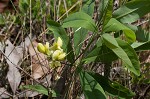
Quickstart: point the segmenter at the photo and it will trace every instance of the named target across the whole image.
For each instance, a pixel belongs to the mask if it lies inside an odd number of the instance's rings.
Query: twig
[[[77,2],[69,9],[60,17],[59,18],[57,21],[61,20],[65,15],[69,12],[78,4],[83,0],[80,0]]]
[[[142,94],[138,99],[143,99],[147,94],[150,89],[150,85],[148,85],[145,89]]]
[[[146,23],[150,21],[149,19],[144,21],[143,21],[136,25],[137,26],[139,26]]]
[[[68,9],[67,8],[66,0],[63,0],[65,9],[66,11],[67,12]],[[67,13],[66,14],[68,18],[68,13]]]

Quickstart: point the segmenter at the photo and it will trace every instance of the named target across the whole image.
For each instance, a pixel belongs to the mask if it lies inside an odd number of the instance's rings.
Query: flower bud
[[[60,61],[64,60],[65,56],[66,58],[66,53],[62,53],[56,58]]]
[[[57,40],[57,45],[58,47],[62,47],[62,40],[59,36]]]
[[[59,55],[63,52],[61,50],[57,50],[53,52],[55,53],[52,54],[52,58],[53,60],[57,60]]]
[[[58,48],[57,47],[57,43],[55,42],[54,41],[53,46],[50,47],[50,50],[57,50]]]
[[[38,43],[38,44],[37,48],[39,52],[44,53],[45,53],[45,47],[42,43]]]
[[[49,48],[49,43],[47,41],[45,45],[44,45],[47,51]]]
[[[60,37],[58,37],[57,42],[54,42],[52,47],[49,49],[54,50],[61,50],[62,45],[62,41]]]
[[[45,49],[45,53],[46,55],[50,55],[49,44],[47,41],[45,45],[44,44]]]

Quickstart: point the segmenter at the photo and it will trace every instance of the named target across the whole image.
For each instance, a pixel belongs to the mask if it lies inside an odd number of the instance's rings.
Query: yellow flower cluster
[[[47,41],[45,45],[41,44],[43,43],[38,43],[37,50],[38,48],[38,51],[46,55],[52,59],[51,63],[50,61],[50,66],[53,68],[60,66],[61,66],[61,65],[60,61],[64,60],[66,56],[66,53],[62,51],[64,50],[61,48],[63,43],[61,38],[59,36],[56,43],[55,41],[51,47],[49,47],[49,43]]]

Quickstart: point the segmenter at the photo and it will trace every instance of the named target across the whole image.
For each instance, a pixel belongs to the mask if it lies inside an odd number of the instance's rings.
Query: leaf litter
[[[33,41],[31,45],[30,43],[29,49],[29,53],[31,58],[31,62],[32,74],[33,78],[36,79],[40,78],[48,72],[48,61],[46,57],[47,56],[43,54],[39,52],[38,53],[37,47],[38,43],[35,41]]]
[[[10,86],[14,94],[15,94],[16,90],[18,87],[20,83],[21,79],[21,75],[17,68],[15,67],[18,66],[19,66],[19,62],[21,59],[22,58],[15,48],[15,47],[8,39],[6,42],[7,45],[5,49],[5,57],[7,62],[9,66],[9,69],[7,75],[8,80],[10,84]]]

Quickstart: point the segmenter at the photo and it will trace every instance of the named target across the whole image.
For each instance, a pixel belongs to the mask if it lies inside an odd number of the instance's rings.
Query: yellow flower
[[[47,41],[45,45],[41,44],[43,43],[38,43],[37,50],[38,48],[38,51],[44,54],[49,55],[51,54],[49,48],[49,43]]]
[[[53,46],[50,47],[50,50],[58,50],[58,47],[56,41],[55,43],[54,41]]]
[[[49,43],[47,41],[45,45],[44,45],[47,51],[49,48]]]
[[[62,53],[56,58],[60,61],[64,60],[65,56],[66,58],[66,53]]]
[[[54,60],[58,60],[59,61],[64,60],[64,59],[66,55],[66,53],[64,53],[62,49],[60,50],[53,51],[55,52],[52,54],[52,59]]]
[[[61,50],[57,50],[53,52],[55,53],[52,54],[52,58],[53,60],[57,60],[58,56],[63,52]]]
[[[57,42],[54,42],[52,47],[49,49],[54,50],[60,50],[62,46],[62,42],[63,43],[61,38],[59,37],[58,36]]]
[[[44,44],[45,50],[45,54],[50,55],[51,54],[49,48],[49,43],[47,41],[45,45]]]
[[[46,50],[44,45],[42,43],[38,43],[38,44],[37,48],[39,52],[44,53],[45,53],[45,49]]]
[[[52,68],[60,67],[61,65],[62,64],[58,61],[54,61],[50,62],[49,66]]]
[[[62,39],[59,37],[58,36],[57,42],[57,46],[62,47]]]

